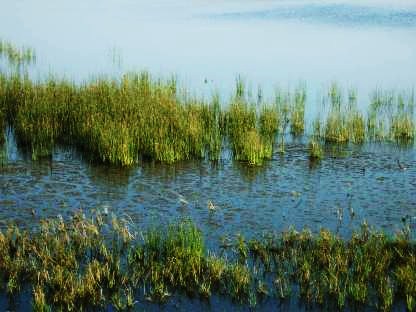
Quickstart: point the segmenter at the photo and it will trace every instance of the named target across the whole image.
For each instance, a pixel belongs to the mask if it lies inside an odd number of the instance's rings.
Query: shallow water
[[[285,154],[274,153],[273,159],[260,168],[251,168],[226,157],[218,163],[203,161],[193,161],[167,165],[145,162],[135,168],[123,169],[92,165],[84,161],[73,151],[56,150],[52,159],[34,162],[17,150],[10,135],[8,142],[8,159],[0,169],[0,224],[3,228],[10,220],[28,227],[40,218],[61,216],[68,217],[78,210],[107,209],[112,213],[130,218],[141,229],[151,225],[166,224],[179,218],[190,217],[202,230],[210,246],[216,248],[222,236],[240,233],[248,237],[271,231],[281,231],[293,226],[297,229],[307,227],[317,232],[323,226],[346,237],[365,221],[379,229],[391,234],[403,228],[403,218],[410,222],[416,213],[416,151],[413,147],[404,148],[391,144],[369,144],[361,146],[337,147],[328,147],[327,156],[319,164],[310,162],[305,144],[294,142],[288,146]],[[397,162],[398,158],[400,163],[406,170],[401,169]],[[216,209],[209,209],[212,203]]]

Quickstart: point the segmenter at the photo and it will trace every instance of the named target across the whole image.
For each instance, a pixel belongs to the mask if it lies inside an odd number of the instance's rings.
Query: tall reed
[[[75,147],[92,161],[120,166],[136,165],[142,158],[168,163],[192,159],[202,159],[219,160],[223,154],[224,149],[231,149],[234,159],[253,165],[259,165],[272,157],[274,146],[278,143],[280,152],[284,152],[286,135],[290,132],[294,137],[305,134],[305,118],[306,88],[303,84],[291,91],[277,91],[274,103],[266,102],[259,86],[257,99],[253,99],[242,78],[237,78],[235,92],[229,103],[221,103],[218,94],[207,100],[192,96],[185,90],[179,88],[176,79],[154,79],[148,72],[126,74],[118,79],[105,77],[79,83],[51,76],[37,81],[30,78],[25,66],[35,61],[33,49],[19,48],[1,40],[0,57],[10,64],[12,70],[0,72],[0,141],[4,139],[4,130],[6,122],[14,128],[19,146],[27,150],[33,158],[50,157],[55,147],[61,145]],[[309,145],[312,159],[322,154],[321,143],[336,144],[360,144],[368,140],[388,140],[408,144],[413,143],[415,134],[414,93],[385,93],[378,91],[374,94],[366,120],[358,107],[356,91],[350,90],[345,98],[340,87],[333,83],[324,101],[330,106],[320,123],[319,134],[313,132]]]
[[[327,143],[346,143],[350,142],[355,143],[363,143],[365,139],[365,121],[363,116],[357,108],[357,98],[356,93],[353,89],[349,91],[347,104],[345,104],[342,92],[336,84],[333,84],[328,94],[329,108],[329,112],[325,123],[324,138]]]
[[[388,92],[378,90],[373,93],[370,107],[368,115],[368,131],[372,140],[390,140],[404,144],[413,143],[415,136],[415,122],[414,107],[415,99],[414,92],[408,92],[396,93],[392,91]]]

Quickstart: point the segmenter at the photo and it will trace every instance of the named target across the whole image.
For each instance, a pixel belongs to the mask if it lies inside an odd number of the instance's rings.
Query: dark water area
[[[206,161],[190,161],[169,165],[151,162],[142,162],[139,166],[127,169],[95,165],[81,158],[75,151],[56,149],[51,159],[33,161],[15,146],[12,133],[9,132],[6,157],[0,169],[0,227],[5,228],[10,221],[24,227],[32,227],[40,219],[60,216],[68,218],[80,209],[89,214],[93,210],[107,210],[111,213],[131,219],[140,231],[154,225],[165,225],[183,218],[191,218],[203,232],[208,246],[215,249],[224,236],[242,235],[251,237],[274,231],[279,233],[293,226],[297,231],[306,227],[315,232],[324,227],[346,238],[364,222],[391,235],[403,228],[404,222],[411,223],[414,232],[416,224],[416,151],[413,147],[401,147],[391,143],[367,144],[360,146],[327,146],[326,157],[318,163],[310,162],[306,143],[294,141],[288,145],[284,154],[279,153],[277,147],[272,160],[259,167],[250,167],[226,156],[217,163]]]

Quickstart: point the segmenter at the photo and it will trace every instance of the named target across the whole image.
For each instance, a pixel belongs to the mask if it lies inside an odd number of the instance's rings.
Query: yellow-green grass
[[[146,72],[135,75],[124,75],[120,81],[103,79],[80,85],[76,85],[68,81],[53,79],[43,82],[34,82],[24,78],[14,77],[9,79],[6,84],[5,100],[8,104],[11,118],[18,139],[21,145],[30,147],[34,157],[49,156],[55,144],[72,144],[84,151],[100,162],[126,166],[136,163],[139,157],[148,158],[169,163],[181,160],[204,157],[208,153],[214,158],[219,158],[221,126],[221,118],[217,99],[210,103],[203,102],[196,99],[181,99],[176,90],[176,82],[172,80],[168,81],[152,80]]]
[[[278,92],[275,103],[254,102],[245,94],[243,82],[238,81],[235,95],[228,104],[221,104],[217,94],[209,101],[188,96],[185,91],[179,93],[175,79],[164,80],[152,78],[147,72],[125,75],[118,79],[103,78],[79,84],[53,77],[43,81],[34,81],[20,74],[0,75],[0,105],[3,126],[6,119],[14,128],[18,143],[32,153],[33,159],[50,155],[57,144],[75,146],[91,159],[99,162],[123,166],[135,165],[140,159],[149,159],[169,163],[183,160],[207,158],[218,161],[224,148],[231,148],[234,158],[252,165],[259,165],[272,156],[274,146],[277,140],[284,151],[284,139],[287,129],[294,135],[303,134],[305,125],[304,116],[305,90],[300,88],[291,93]],[[414,141],[415,125],[413,109],[414,95],[409,93],[392,97],[378,94],[374,98],[370,107],[367,120],[357,107],[355,92],[350,91],[346,102],[343,97],[340,88],[334,85],[328,95],[329,111],[318,124],[318,133],[312,134],[316,142],[321,140],[327,143],[349,143],[360,144],[368,140],[390,140],[409,144]]]
[[[392,91],[388,92],[378,90],[373,93],[370,109],[369,109],[367,125],[369,134],[373,140],[389,140],[404,144],[414,143],[415,135],[415,125],[414,104],[415,98],[413,92],[406,92],[396,93]]]
[[[350,90],[348,96],[348,103],[344,100],[341,89],[335,84],[333,84],[328,94],[329,108],[329,112],[325,121],[324,129],[323,133],[324,139],[327,143],[347,143],[349,142],[357,144],[363,143],[366,139],[365,120],[362,113],[357,109],[357,98],[354,90]]]
[[[293,102],[291,106],[291,114],[290,118],[291,132],[293,135],[298,136],[302,135],[304,133],[305,125],[305,114],[306,92],[306,87],[300,87],[295,89]]]
[[[260,86],[257,101],[253,100],[247,91],[243,80],[239,77],[236,82],[235,94],[229,103],[220,103],[219,96],[215,95],[209,100],[190,96],[186,90],[180,92],[175,79],[154,79],[147,72],[126,74],[117,79],[101,78],[79,84],[55,77],[37,81],[30,79],[23,65],[29,64],[35,60],[33,51],[26,48],[17,48],[9,43],[0,42],[0,58],[5,58],[15,70],[0,74],[0,141],[4,139],[5,121],[14,128],[19,145],[27,150],[34,159],[50,156],[55,146],[60,145],[73,146],[83,152],[86,157],[94,161],[121,166],[131,166],[143,159],[148,159],[168,163],[192,159],[220,160],[223,149],[231,148],[234,159],[253,165],[260,165],[266,160],[271,158],[277,140],[283,153],[285,148],[285,137],[288,132],[295,136],[303,135],[305,130],[306,87],[302,86],[287,92],[277,91],[274,103],[264,102]],[[357,97],[355,91],[349,91],[346,101],[340,88],[333,83],[326,98],[329,108],[325,118],[319,122],[319,133],[313,133],[313,146],[318,153],[318,142],[360,144],[368,140],[389,140],[408,144],[414,142],[415,130],[414,107],[414,93],[399,94],[378,92],[374,93],[367,120],[357,106]]]
[[[0,233],[0,283],[2,291],[6,292],[12,301],[24,288],[31,287],[33,311],[67,310],[88,310],[112,306],[116,309],[134,308],[136,299],[145,299],[158,303],[168,301],[173,294],[208,299],[214,294],[232,299],[237,304],[247,304],[253,306],[265,298],[276,298],[283,299],[298,296],[307,304],[317,304],[327,308],[343,309],[347,304],[362,308],[367,305],[389,311],[395,303],[404,302],[410,312],[416,308],[416,251],[415,242],[409,239],[409,228],[405,227],[403,231],[392,237],[371,229],[365,224],[346,241],[326,230],[313,234],[307,230],[300,232],[292,230],[285,232],[247,240],[240,235],[233,241],[223,247],[223,255],[219,256],[205,246],[203,235],[191,221],[185,220],[166,227],[158,227],[137,233],[135,225],[124,220],[98,213],[88,218],[79,213],[66,222],[62,218],[42,220],[38,229],[29,232],[12,225]]]

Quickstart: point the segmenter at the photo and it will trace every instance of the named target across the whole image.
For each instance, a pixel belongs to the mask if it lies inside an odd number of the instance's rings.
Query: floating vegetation
[[[384,310],[390,310],[397,301],[404,301],[409,311],[416,309],[416,246],[409,238],[409,228],[392,237],[370,229],[366,224],[348,240],[343,240],[325,229],[314,235],[307,231],[297,232],[293,230],[247,241],[240,235],[226,246],[222,257],[206,249],[202,234],[190,220],[184,220],[164,228],[154,228],[138,234],[130,222],[98,213],[88,218],[79,212],[66,222],[61,218],[42,220],[37,231],[29,232],[12,225],[0,234],[0,285],[12,301],[26,287],[32,288],[32,306],[35,311],[86,309],[112,306],[118,310],[132,308],[140,299],[160,303],[167,302],[174,293],[208,300],[214,294],[230,298],[236,303],[254,305],[267,296],[280,301],[297,293],[305,303],[341,309],[348,305],[361,306],[369,305]]]

